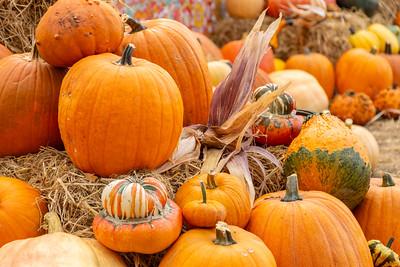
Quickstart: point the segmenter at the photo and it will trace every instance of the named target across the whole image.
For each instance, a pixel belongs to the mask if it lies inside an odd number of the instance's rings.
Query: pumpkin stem
[[[217,245],[227,246],[232,245],[237,243],[233,238],[230,230],[228,227],[228,225],[224,222],[219,221],[216,225],[216,239],[212,242]]]
[[[356,94],[355,91],[351,90],[348,90],[344,93],[348,96],[354,96]]]
[[[390,43],[388,42],[386,42],[385,45],[385,51],[384,49],[385,54],[387,54],[391,55],[392,53],[392,48]]]
[[[59,216],[54,212],[48,212],[44,215],[44,219],[47,225],[49,234],[57,232],[64,232]]]
[[[131,32],[128,34],[132,34],[137,32],[142,31],[146,29],[146,27],[139,22],[139,21],[129,17],[128,16],[125,20],[125,23],[131,28]]]
[[[210,172],[207,176],[207,188],[211,189],[215,189],[217,186],[215,180],[215,172],[211,171],[213,172]]]
[[[200,185],[202,194],[202,203],[206,204],[207,202],[207,197],[206,188],[203,181],[200,181]]]
[[[377,49],[374,45],[371,49],[370,53],[374,55],[379,51]]]
[[[392,245],[394,241],[394,237],[391,237],[388,242],[387,241],[386,247],[391,248]]]
[[[389,187],[394,186],[396,185],[392,177],[389,173],[385,173],[382,178],[382,187]]]
[[[304,47],[304,54],[306,55],[310,55],[311,54],[311,50],[307,47]]]
[[[296,174],[292,174],[294,175],[290,175],[287,179],[286,188],[286,192],[285,196],[280,200],[283,202],[291,202],[295,201],[302,200],[302,198],[299,194],[298,180]]]
[[[345,120],[345,122],[346,126],[350,129],[352,129],[353,121],[353,120],[349,118]]]
[[[351,34],[355,34],[356,32],[353,26],[350,26],[349,30]]]
[[[34,43],[33,48],[31,54],[31,60],[38,60],[39,58],[39,54],[36,43]]]
[[[130,42],[125,48],[122,55],[121,59],[117,61],[117,64],[122,65],[127,65],[132,66],[132,55],[135,48],[136,47],[132,44]]]

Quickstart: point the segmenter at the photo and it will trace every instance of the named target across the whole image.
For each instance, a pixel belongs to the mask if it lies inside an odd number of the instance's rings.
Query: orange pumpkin
[[[40,20],[36,30],[36,38],[38,49],[41,55],[49,64],[60,67],[67,67],[71,66],[82,58],[92,55],[116,51],[123,37],[123,23],[117,11],[110,5],[104,1],[92,0],[59,0],[50,7]]]
[[[267,2],[266,0],[268,11],[267,9],[267,14],[273,17],[279,17],[280,12],[282,12],[286,15],[290,15],[289,3],[292,3],[293,5],[310,4],[310,0],[268,0]]]
[[[400,239],[400,219],[398,215],[400,212],[400,179],[393,179],[390,174],[384,174],[382,179],[378,178],[372,178],[371,181],[370,188],[363,202],[355,209],[354,214],[362,228],[367,239],[388,240],[392,237],[394,237],[396,241]],[[392,248],[395,252],[400,253],[400,242],[394,242]]]
[[[179,139],[182,130],[183,114],[183,108],[182,101],[178,87],[170,75],[159,66],[143,59],[132,58],[133,49],[132,45],[128,45],[122,58],[109,53],[88,57],[73,66],[64,79],[61,90],[59,108],[59,126],[66,150],[75,165],[83,171],[104,176],[125,173],[132,169],[153,169],[166,162],[173,152]]]
[[[4,45],[0,44],[0,59],[7,56],[12,54],[12,52],[8,49]]]
[[[102,198],[103,210],[94,218],[93,225],[93,231],[97,240],[105,246],[115,251],[122,252],[133,252],[147,254],[152,254],[157,253],[165,249],[173,243],[178,237],[181,231],[182,225],[182,216],[180,208],[171,200],[166,198],[166,191],[164,185],[154,179],[140,183],[136,183],[129,179],[127,180],[116,180],[105,187],[102,194]]]
[[[161,260],[160,267],[206,267],[210,266],[249,267],[277,267],[274,257],[270,251],[258,237],[238,227],[219,222],[215,229],[194,229],[184,233]]]
[[[200,201],[197,200],[188,202],[183,208],[182,211],[184,217],[189,224],[196,227],[214,227],[218,221],[224,221],[226,217],[226,209],[224,205],[217,201],[213,200],[207,200],[207,196],[206,189],[204,184],[205,183],[201,181],[200,183],[202,195],[202,200]]]
[[[385,53],[381,54],[380,55],[388,61],[392,69],[393,75],[393,83],[400,86],[400,55],[398,54],[392,54],[392,51],[390,43],[386,43],[385,49]]]
[[[57,121],[58,111],[59,92],[63,78],[65,74],[65,70],[55,68],[41,60],[38,56],[36,47],[31,54],[15,54],[2,59],[0,62],[0,79],[0,146],[0,157],[13,155],[16,156],[37,152],[41,146],[59,146],[61,142]]]
[[[41,234],[40,226],[43,214],[48,211],[46,204],[40,197],[40,192],[32,187],[27,183],[15,178],[4,177],[0,177],[0,248],[7,243],[19,239],[23,239],[37,236]]]
[[[204,53],[206,57],[207,61],[213,61],[222,60],[222,54],[218,46],[210,39],[205,35],[201,33],[197,32],[193,32],[196,38],[200,44]]]
[[[184,126],[195,124],[206,124],[208,120],[208,116],[212,94],[212,88],[208,72],[207,62],[202,51],[202,47],[188,28],[182,24],[176,21],[167,19],[157,19],[146,21],[142,24],[129,18],[127,22],[134,31],[124,37],[119,49],[119,54],[129,42],[136,46],[135,57],[142,58],[148,60],[164,68],[174,79],[180,90],[182,96],[184,108]]]
[[[236,40],[226,43],[221,49],[222,54],[224,59],[230,60],[233,63],[240,50],[244,44],[244,40]],[[260,63],[259,68],[268,73],[272,72],[275,70],[274,61],[274,55],[272,49],[268,49],[267,53],[264,55]]]
[[[288,177],[286,191],[267,194],[256,200],[247,229],[261,238],[272,252],[275,257],[278,266],[283,267],[335,266],[372,267],[373,265],[367,242],[360,227],[351,212],[341,201],[326,193],[317,191],[299,191],[296,174]]]
[[[253,90],[257,88],[265,85],[269,83],[271,83],[271,81],[267,73],[261,69],[260,68],[257,70],[257,74],[256,74],[253,86]]]
[[[336,95],[331,103],[330,110],[332,114],[338,117],[344,121],[347,119],[352,119],[355,124],[364,125],[370,121],[374,117],[376,113],[376,109],[372,101],[369,96],[363,93],[356,93],[353,91],[347,91],[342,95]]]
[[[331,62],[327,57],[319,53],[312,53],[307,49],[305,49],[305,53],[291,56],[286,63],[286,69],[297,69],[305,71],[309,73],[315,77],[324,89],[329,99],[333,97],[334,92],[335,80],[335,76],[333,64]]]
[[[196,201],[202,197],[200,181],[204,182],[206,185],[206,192],[209,200],[217,201],[224,205],[227,211],[226,218],[226,222],[229,224],[236,225],[243,228],[247,223],[249,218],[251,208],[250,203],[250,196],[244,183],[241,179],[226,173],[218,173],[216,174],[200,174],[186,181],[178,190],[175,197],[176,203],[181,207],[185,207],[186,204],[192,201]]]
[[[374,104],[379,111],[383,111],[389,109],[400,110],[400,87],[393,87],[382,91],[377,95],[375,101],[374,99]],[[385,114],[385,115],[390,118],[398,118],[400,114],[393,112],[389,112]]]
[[[341,56],[336,65],[336,85],[339,93],[343,94],[350,89],[356,92],[362,92],[368,95],[372,99],[374,100],[376,96],[380,91],[390,87],[393,83],[393,75],[391,66],[385,59],[380,56],[375,54],[377,51],[368,52],[360,48],[354,48],[346,52]]]

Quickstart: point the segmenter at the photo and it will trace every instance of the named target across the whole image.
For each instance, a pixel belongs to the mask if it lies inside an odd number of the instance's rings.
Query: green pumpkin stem
[[[382,178],[382,187],[389,187],[394,186],[396,185],[391,175],[387,173],[385,173]]]
[[[388,241],[386,245],[386,247],[391,248],[392,245],[394,241],[394,237],[391,237]]]
[[[283,202],[291,202],[295,201],[302,200],[302,198],[299,194],[298,180],[296,174],[294,174],[287,177],[286,189],[286,193],[285,196],[280,200]]]
[[[202,194],[202,203],[206,204],[207,202],[207,197],[206,188],[203,181],[200,181],[200,185]]]
[[[142,31],[146,29],[147,28],[138,21],[132,18],[128,17],[127,19],[126,17],[125,23],[132,29],[130,33],[131,34]]]
[[[388,42],[386,42],[385,45],[385,51],[384,49],[385,54],[387,54],[391,55],[392,53],[392,48],[390,43]]]
[[[64,232],[59,216],[54,212],[49,212],[44,215],[44,219],[47,225],[49,234],[59,232]]]
[[[218,222],[216,226],[216,239],[212,242],[217,245],[228,246],[232,245],[237,243],[233,238],[230,230],[225,222]]]
[[[217,186],[215,180],[215,174],[216,173],[212,172],[208,174],[207,177],[207,188],[210,189],[215,189]]]
[[[121,59],[116,63],[122,65],[127,65],[132,66],[132,58],[133,52],[135,48],[133,44],[128,44],[125,48],[122,55]]]

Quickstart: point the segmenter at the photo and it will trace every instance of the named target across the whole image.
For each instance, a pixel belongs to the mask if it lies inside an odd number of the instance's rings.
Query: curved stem
[[[216,226],[216,239],[212,242],[217,245],[227,246],[232,245],[237,243],[233,238],[230,230],[225,222],[218,222]]]
[[[291,202],[295,201],[302,200],[302,198],[299,194],[298,180],[296,174],[292,174],[294,175],[290,175],[287,179],[286,188],[286,192],[285,196],[280,200],[283,202]]]
[[[131,30],[130,34],[132,34],[146,29],[146,27],[140,23],[140,22],[132,18],[128,17],[125,22],[132,30]]]
[[[48,228],[48,232],[49,234],[57,232],[64,232],[64,230],[63,230],[59,216],[54,212],[49,212],[44,215],[44,219],[47,224]]]
[[[200,181],[200,185],[202,194],[202,203],[206,204],[207,202],[207,197],[206,188],[203,181]]]
[[[34,43],[31,54],[31,60],[38,60],[39,58],[39,54],[36,43]]]
[[[396,185],[392,177],[389,173],[385,173],[382,178],[382,187],[389,187],[394,186]]]
[[[216,173],[212,172],[208,174],[207,177],[207,188],[211,189],[215,189],[217,186],[215,180],[215,174]]]
[[[386,42],[385,45],[385,51],[384,49],[385,54],[387,54],[391,55],[392,54],[392,50],[391,45],[389,42]]]
[[[127,65],[131,66],[132,64],[132,58],[133,52],[135,48],[135,46],[133,44],[129,43],[125,48],[123,52],[122,56],[120,60],[118,60],[117,64],[123,65]]]
[[[387,241],[386,247],[391,248],[392,245],[394,241],[394,237],[391,237],[388,242]]]

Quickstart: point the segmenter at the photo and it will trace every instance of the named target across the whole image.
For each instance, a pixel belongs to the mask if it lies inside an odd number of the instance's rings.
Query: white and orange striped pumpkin
[[[130,219],[145,218],[151,215],[158,215],[165,205],[168,198],[168,194],[165,185],[155,178],[148,177],[143,179],[140,183],[135,182],[130,179],[116,180],[107,185],[104,189],[102,195],[102,205],[109,215],[115,218],[123,220]]]

